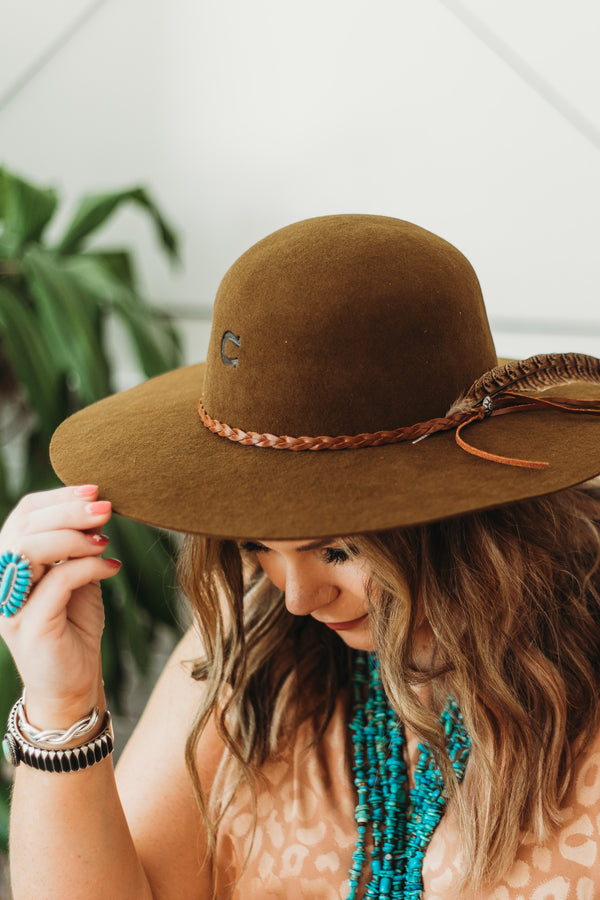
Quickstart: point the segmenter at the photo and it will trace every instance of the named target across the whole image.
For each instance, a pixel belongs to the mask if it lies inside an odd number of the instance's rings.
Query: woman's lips
[[[336,631],[340,631],[352,629],[358,626],[363,623],[366,619],[368,614],[364,614],[364,615],[356,619],[344,622],[323,622],[329,628]]]

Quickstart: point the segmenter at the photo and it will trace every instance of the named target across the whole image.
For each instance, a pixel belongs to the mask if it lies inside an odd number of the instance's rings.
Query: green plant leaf
[[[121,577],[119,589],[121,603],[119,609],[120,627],[119,636],[126,652],[131,654],[138,670],[143,674],[147,674],[151,658],[153,632],[151,618],[145,616],[138,597],[132,590],[131,585],[126,577]]]
[[[80,281],[69,272],[65,260],[39,248],[32,248],[23,256],[23,268],[45,338],[52,347],[62,369],[71,379],[71,387],[82,403],[88,404],[111,393],[108,363],[102,342],[102,312],[99,308],[95,297],[82,288]]]
[[[89,194],[83,198],[57,249],[64,254],[72,254],[80,250],[82,243],[122,205],[130,203],[139,206],[149,214],[157,230],[160,242],[172,260],[178,260],[178,238],[163,216],[146,190],[140,186],[114,193]]]
[[[3,223],[2,244],[2,253],[5,259],[18,255],[25,245],[29,242],[39,241],[57,206],[57,194],[52,188],[40,188],[24,180],[0,167],[0,219]]]
[[[167,316],[154,309],[115,277],[112,270],[106,268],[101,257],[95,257],[91,254],[83,255],[64,259],[64,268],[77,282],[81,291],[94,298],[96,302],[108,308],[118,316],[125,325],[143,373],[148,377],[160,374],[179,365],[181,361],[181,350],[178,336]]]
[[[106,271],[119,282],[135,292],[136,286],[135,270],[131,256],[128,252],[117,250],[112,251],[108,250],[102,251],[87,251],[76,258],[82,261],[89,259],[97,262],[101,265],[102,269]]]
[[[11,708],[20,693],[21,689],[20,679],[9,651],[5,643],[0,640],[0,721],[6,722]]]
[[[8,849],[9,829],[9,822],[10,800],[12,793],[12,782],[5,782],[3,779],[0,783],[1,794],[0,792],[0,847],[6,853]]]
[[[4,450],[0,445],[0,521],[3,522],[10,512],[18,498],[13,491],[9,482],[7,470],[4,455]]]
[[[27,453],[21,483],[18,490],[19,495],[37,491],[46,490],[62,486],[50,464],[48,456],[48,442],[38,431],[34,431],[30,434],[27,446]]]
[[[0,284],[0,345],[15,375],[26,394],[31,409],[35,411],[38,427],[48,441],[62,418],[60,391],[61,372],[39,326],[39,322],[34,309],[6,287]]]
[[[178,614],[175,599],[176,576],[175,571],[175,561],[177,550],[174,538],[170,534],[119,516],[114,516],[107,530],[111,540],[111,552],[116,552],[118,558],[135,560],[135,564],[123,567],[118,577],[128,582],[131,598],[151,613],[152,617],[175,629],[179,629]]]
[[[155,310],[142,309],[135,306],[125,292],[120,292],[114,296],[113,308],[126,326],[142,370],[148,378],[176,367],[181,361],[179,339],[169,319]]]
[[[116,712],[120,712],[122,708],[122,695],[125,683],[124,653],[121,644],[121,618],[119,609],[120,605],[118,588],[105,581],[102,589],[105,618],[105,627],[102,638],[101,650],[102,664],[102,672],[107,694]]]

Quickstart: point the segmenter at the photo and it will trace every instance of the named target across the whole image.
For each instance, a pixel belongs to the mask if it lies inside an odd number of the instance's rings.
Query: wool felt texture
[[[56,472],[66,484],[93,482],[120,514],[168,529],[234,538],[297,539],[351,534],[427,522],[555,491],[587,480],[600,472],[600,416],[545,410],[495,417],[470,426],[464,435],[471,444],[494,454],[549,462],[545,470],[518,469],[473,457],[456,446],[454,432],[440,432],[423,441],[349,450],[297,452],[239,445],[208,431],[196,412],[199,397],[210,416],[235,428],[281,435],[351,435],[411,425],[442,415],[484,373],[498,364],[478,280],[468,260],[452,245],[418,226],[389,217],[345,215],[314,218],[283,228],[253,246],[227,272],[217,293],[207,362],[178,369],[88,407],[62,423],[52,439],[51,456]],[[576,384],[543,392],[550,395],[600,398],[600,386]]]

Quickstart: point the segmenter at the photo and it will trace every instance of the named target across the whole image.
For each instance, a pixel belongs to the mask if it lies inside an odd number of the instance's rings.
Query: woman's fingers
[[[8,519],[2,532],[2,544],[6,543],[14,535],[21,537],[38,534],[51,530],[69,529],[82,530],[91,530],[102,526],[110,517],[112,511],[110,501],[98,500],[89,501],[71,497],[49,505],[30,509],[17,507]]]
[[[89,502],[97,499],[98,489],[97,485],[82,485],[78,486],[58,488],[46,491],[41,491],[23,496],[6,520],[5,527],[15,519],[24,515],[32,514],[37,510],[41,510],[47,507],[56,506],[76,498],[80,500]]]
[[[3,609],[6,618],[12,619],[14,629],[18,630],[23,618],[31,620],[30,608],[40,608],[39,596],[47,597],[45,610],[40,609],[40,624],[44,617],[60,614],[68,604],[71,593],[89,582],[99,581],[116,573],[115,565],[99,559],[109,541],[100,532],[103,525],[109,520],[112,511],[110,501],[97,501],[97,488],[94,484],[58,489],[24,497],[10,515],[0,533],[0,554],[9,551],[23,555],[31,566],[31,584],[29,590],[22,575],[15,576],[22,579],[22,587],[17,580],[10,588]],[[6,572],[3,584],[7,586],[18,570],[5,567],[0,574]],[[24,601],[20,594],[25,590],[26,610],[20,609]],[[10,634],[12,629],[7,623],[4,635]],[[78,562],[82,565],[71,567],[68,562]],[[5,556],[4,560],[15,559]]]
[[[33,569],[33,582],[37,582],[45,572],[47,567],[61,560],[91,556],[99,556],[106,548],[109,542],[108,537],[95,532],[88,532],[67,529],[22,536],[19,540],[18,551],[26,556],[31,562]],[[16,549],[11,545],[10,549]]]
[[[93,485],[85,485],[73,488],[63,488],[24,497],[8,518],[0,534],[0,552],[10,550],[23,554],[31,563],[33,584],[44,578],[48,566],[56,562],[74,557],[95,556],[103,552],[107,542],[99,533],[110,518],[112,511],[110,501],[97,501],[97,487]]]
[[[32,592],[29,602],[30,612],[35,612],[36,608],[43,609],[44,616],[49,618],[61,612],[68,602],[73,592],[91,583],[97,582],[113,576],[118,572],[121,566],[120,562],[112,559],[87,557],[79,559],[69,560],[52,566],[43,580]]]
[[[37,632],[53,629],[57,626],[65,628],[65,611],[74,592],[88,585],[113,576],[119,571],[121,564],[117,560],[89,557],[65,561],[51,566],[44,577],[32,590],[26,605],[23,610],[13,617],[0,624],[5,634],[23,627],[34,627]]]

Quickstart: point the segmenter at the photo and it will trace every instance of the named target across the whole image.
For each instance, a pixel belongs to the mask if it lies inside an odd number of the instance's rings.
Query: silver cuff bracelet
[[[26,690],[24,689],[21,698],[21,703],[17,702],[16,726],[19,734],[26,742],[42,749],[65,749],[65,745],[78,742],[83,745],[93,737],[97,737],[101,729],[101,715],[98,706],[94,707],[91,712],[73,724],[70,728],[63,730],[38,730],[28,721],[25,710],[26,698]]]

